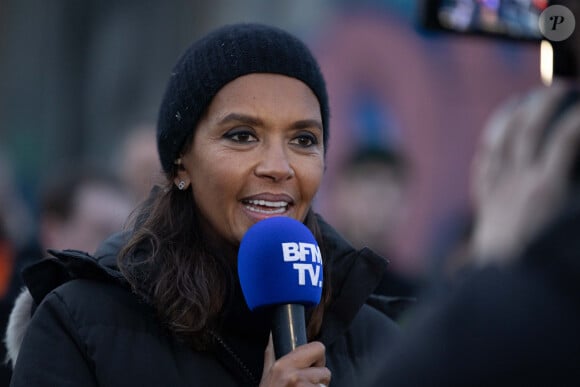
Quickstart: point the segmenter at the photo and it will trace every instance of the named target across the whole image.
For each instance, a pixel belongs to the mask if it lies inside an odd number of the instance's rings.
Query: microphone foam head
[[[251,310],[266,306],[288,304],[314,305],[319,303],[321,298],[323,278],[322,263],[320,249],[312,233],[303,223],[288,217],[271,217],[258,222],[248,229],[241,242],[238,254],[238,272],[242,290],[248,306]]]

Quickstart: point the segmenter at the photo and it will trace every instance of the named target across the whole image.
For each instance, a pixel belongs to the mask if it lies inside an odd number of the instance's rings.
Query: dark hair
[[[237,282],[236,266],[220,255],[214,255],[209,251],[199,224],[200,214],[190,189],[179,191],[169,180],[165,188],[158,189],[157,195],[149,202],[145,202],[136,216],[134,233],[119,255],[118,264],[121,271],[136,292],[152,304],[163,322],[167,327],[199,350],[205,349],[210,339],[210,331],[219,318],[228,296]],[[307,329],[310,339],[318,334],[322,321],[324,307],[329,300],[330,288],[326,279],[322,301],[312,312]],[[323,243],[314,214],[310,211],[305,221],[323,249]],[[324,270],[324,277],[328,280],[328,270]]]
[[[387,147],[371,146],[356,149],[345,161],[342,166],[342,170],[347,174],[356,173],[362,170],[366,170],[370,165],[381,165],[393,171],[397,179],[404,181],[409,177],[410,171],[409,161],[402,151]]]

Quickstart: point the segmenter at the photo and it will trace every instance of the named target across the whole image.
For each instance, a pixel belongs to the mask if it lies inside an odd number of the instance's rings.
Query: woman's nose
[[[256,166],[255,171],[256,176],[270,179],[277,182],[292,178],[295,174],[294,170],[291,165],[286,149],[282,146],[278,145],[270,145],[260,151],[259,160]]]

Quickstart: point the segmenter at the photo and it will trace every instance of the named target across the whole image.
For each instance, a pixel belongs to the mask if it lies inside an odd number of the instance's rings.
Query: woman
[[[314,57],[300,40],[277,28],[254,24],[239,24],[220,28],[192,45],[175,65],[160,109],[157,140],[160,159],[168,185],[155,189],[138,214],[133,228],[106,241],[93,258],[75,251],[53,252],[56,258],[42,262],[23,273],[37,307],[20,346],[14,328],[23,325],[13,320],[7,338],[15,365],[12,386],[290,386],[325,385],[342,386],[364,385],[362,368],[378,363],[396,328],[392,320],[365,302],[384,272],[385,260],[367,250],[355,251],[312,211],[311,205],[324,173],[326,144],[328,140],[328,103],[324,80]],[[236,273],[236,259],[240,240],[249,227],[263,218],[283,215],[303,221],[314,233],[323,251],[325,278],[322,302],[307,312],[308,343],[275,361],[269,339],[269,319],[265,313],[250,313],[243,299]]]

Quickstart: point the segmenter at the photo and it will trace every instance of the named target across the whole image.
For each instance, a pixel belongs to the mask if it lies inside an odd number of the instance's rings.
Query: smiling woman
[[[191,146],[180,159],[176,182],[184,181],[187,188],[191,183],[193,195],[203,216],[201,226],[213,228],[226,244],[237,244],[250,226],[260,220],[273,215],[284,215],[303,221],[321,182],[324,169],[323,135],[319,103],[315,95],[306,84],[294,78],[276,74],[250,74],[238,78],[224,86],[215,96],[197,127]]]
[[[274,386],[321,385],[364,386],[363,370],[378,365],[396,330],[395,325],[382,311],[387,307],[365,304],[384,274],[386,261],[369,250],[355,250],[311,209],[324,174],[326,145],[328,140],[328,102],[324,79],[315,59],[304,43],[279,28],[255,24],[237,24],[220,28],[190,46],[174,67],[160,109],[157,131],[158,152],[166,179],[164,186],[154,188],[148,200],[137,210],[131,228],[106,240],[94,257],[74,251],[53,252],[54,256],[28,269],[24,274],[31,296],[25,293],[16,307],[7,337],[15,366],[12,386],[99,386]],[[240,242],[250,227],[261,220],[282,215],[305,223],[320,245],[325,280],[320,304],[306,309],[308,343],[275,360],[270,337],[271,314],[266,310],[250,311],[243,298],[237,273],[237,256]],[[31,323],[21,322],[17,316],[28,316],[33,303],[37,304]]]

